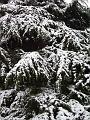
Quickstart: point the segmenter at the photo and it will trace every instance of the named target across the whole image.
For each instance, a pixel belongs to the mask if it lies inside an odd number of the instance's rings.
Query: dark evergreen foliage
[[[64,15],[65,15],[65,22],[67,26],[72,28],[75,29],[79,30],[83,30],[90,26],[90,18],[89,14],[88,9],[82,6],[78,1],[74,1],[72,4],[71,3],[69,7],[67,7],[67,8]]]

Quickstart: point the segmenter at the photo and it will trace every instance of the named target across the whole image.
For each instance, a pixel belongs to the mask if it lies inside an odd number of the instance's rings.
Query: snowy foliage
[[[62,0],[7,0],[1,1],[0,8],[0,120],[62,120],[90,120],[90,36],[89,19],[87,15],[87,10],[78,3],[76,5],[74,2],[70,5],[66,5],[66,3]]]
[[[10,88],[8,87],[11,86],[9,87],[14,86],[23,88],[24,84],[25,85],[28,87],[32,86],[30,85],[35,86],[45,86],[49,80],[50,78],[50,72],[48,68],[47,63],[39,54],[38,52],[31,52],[33,53],[28,53],[25,55],[23,57],[11,70],[7,75],[6,78],[6,83],[5,81],[6,87],[6,88]]]

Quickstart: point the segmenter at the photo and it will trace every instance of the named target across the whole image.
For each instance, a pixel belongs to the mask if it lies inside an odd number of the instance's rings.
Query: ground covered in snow
[[[71,4],[71,6],[67,5],[63,0],[11,0],[1,0],[0,7],[0,120],[90,120],[90,28],[86,26],[88,26],[90,21],[86,13],[85,8],[81,8],[80,3]],[[85,18],[83,14],[87,16]],[[75,9],[76,11],[72,10]]]

